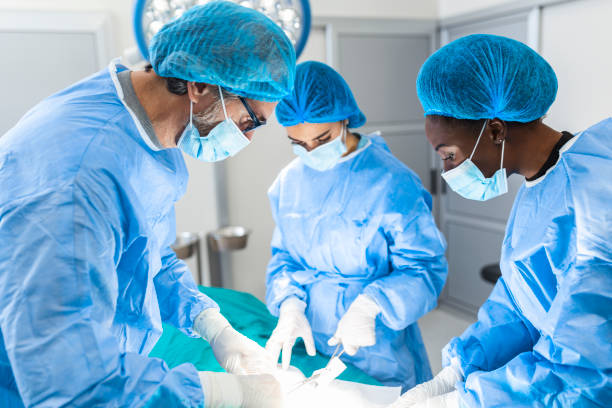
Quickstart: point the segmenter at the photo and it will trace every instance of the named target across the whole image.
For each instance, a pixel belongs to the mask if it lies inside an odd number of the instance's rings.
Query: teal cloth
[[[222,313],[236,330],[263,346],[271,334],[277,323],[277,319],[269,313],[264,303],[250,294],[223,288],[216,288],[199,286],[199,290],[218,303]],[[214,357],[209,343],[200,338],[191,338],[169,325],[164,324],[162,335],[149,355],[162,359],[172,368],[184,363],[192,363],[200,371],[224,371]],[[294,347],[292,355],[292,365],[299,368],[307,378],[315,370],[325,367],[330,357],[318,353],[313,358],[307,355],[303,342],[299,341]],[[380,385],[380,383],[353,366],[347,364],[347,368],[338,379],[366,384]]]

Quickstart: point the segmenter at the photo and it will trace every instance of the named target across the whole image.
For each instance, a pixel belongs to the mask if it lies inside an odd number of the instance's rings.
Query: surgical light
[[[310,30],[311,20],[309,0],[230,0],[236,3],[260,11],[279,25],[294,45],[296,52],[296,58],[300,55],[307,41]],[[148,45],[153,35],[159,31],[164,24],[178,17],[191,7],[208,3],[213,0],[137,0],[135,3],[133,23],[137,45],[143,57],[148,60]]]

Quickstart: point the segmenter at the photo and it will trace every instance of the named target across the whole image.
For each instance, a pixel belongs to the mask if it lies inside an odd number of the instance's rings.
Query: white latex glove
[[[295,297],[290,297],[281,304],[278,323],[272,334],[266,344],[266,349],[276,363],[282,350],[282,367],[285,371],[289,368],[293,346],[298,338],[303,338],[308,355],[315,356],[316,352],[311,327],[304,313],[307,304]]]
[[[412,407],[418,404],[424,403],[430,399],[451,393],[455,390],[455,383],[463,380],[463,376],[458,369],[452,365],[446,367],[435,377],[429,381],[418,385],[404,393],[397,401],[392,404],[389,408],[403,408]],[[425,407],[426,405],[417,405]]]
[[[459,396],[458,391],[453,391],[448,393],[436,396],[428,399],[423,402],[416,404],[411,406],[411,408],[460,408],[459,401]]]
[[[283,399],[280,385],[276,379],[270,375],[247,375],[245,376],[225,373],[207,372],[200,372],[199,375],[204,394],[206,408],[281,408],[283,404]]]
[[[210,343],[214,355],[218,362],[226,371],[236,374],[253,374],[270,373],[275,369],[276,364],[264,348],[235,330],[217,309],[209,308],[200,313],[195,320],[194,327],[194,331]]]
[[[341,342],[347,354],[354,355],[360,347],[371,346],[376,344],[375,322],[377,316],[381,311],[380,307],[367,295],[359,295],[350,306],[345,314],[340,320],[336,331],[333,337],[328,341],[328,345],[334,346]]]

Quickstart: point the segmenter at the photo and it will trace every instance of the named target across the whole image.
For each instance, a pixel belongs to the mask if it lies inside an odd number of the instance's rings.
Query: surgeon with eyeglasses
[[[179,18],[166,25],[151,39],[149,68],[132,72],[118,62],[35,105],[0,141],[0,406],[5,407],[249,407],[282,407],[280,384],[269,374],[276,366],[265,349],[236,331],[221,314],[216,303],[199,291],[185,263],[177,259],[170,246],[176,238],[174,204],[185,193],[188,177],[183,152],[203,162],[216,162],[234,155],[250,143],[255,128],[265,123],[277,104],[294,87],[295,53],[292,44],[278,25],[259,12],[224,0],[190,8]],[[215,358],[228,373],[198,372],[191,363],[170,368],[162,360],[147,356],[162,333],[162,322],[170,324],[192,337],[201,337],[210,342]]]
[[[329,356],[344,349],[341,359],[352,364],[383,384],[407,389],[430,379],[432,374],[417,320],[434,307],[446,279],[447,265],[444,253],[446,244],[432,217],[432,199],[415,173],[393,156],[379,133],[360,134],[352,130],[362,126],[366,120],[345,80],[333,68],[311,60],[297,65],[294,92],[283,99],[276,108],[276,116],[285,129],[297,157],[281,171],[268,192],[276,227],[271,244],[272,256],[268,264],[266,301],[270,312],[280,319],[265,347],[277,358],[282,353],[282,366],[288,369],[295,340],[301,337],[309,354],[314,355],[316,351]]]

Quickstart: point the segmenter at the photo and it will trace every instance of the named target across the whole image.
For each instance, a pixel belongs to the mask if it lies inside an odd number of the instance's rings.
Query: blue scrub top
[[[525,184],[519,191],[507,225],[500,263],[502,275],[489,298],[480,309],[478,321],[459,337],[451,340],[443,354],[446,365],[455,359],[467,378],[458,387],[462,400],[467,406],[490,407],[510,406],[517,407],[606,407],[612,402],[612,180],[612,118],[603,121],[580,133],[562,147],[558,162],[542,178]]]
[[[360,348],[355,356],[342,355],[342,359],[349,362],[384,384],[409,388],[431,378],[431,369],[416,321],[434,307],[446,278],[445,240],[437,228],[431,212],[432,198],[423,187],[417,175],[391,154],[382,137],[376,134],[362,137],[365,142],[358,150],[343,158],[332,169],[321,172],[308,167],[298,157],[281,172],[268,192],[276,227],[272,243],[272,257],[268,266],[266,300],[271,313],[278,315],[280,304],[291,295],[307,302],[306,314],[312,328],[317,350],[330,356],[335,348],[326,344],[333,335],[340,319],[357,296],[363,293],[375,300],[382,310],[376,322],[377,345]]]
[[[0,141],[0,274],[0,395],[26,406],[144,406],[202,406],[204,401],[197,371],[189,363],[170,370],[163,361],[147,356],[161,334],[163,322],[168,322],[191,336],[194,318],[203,310],[217,304],[199,292],[185,263],[177,259],[170,246],[176,238],[174,204],[185,192],[188,176],[181,152],[177,149],[152,150],[123,102],[116,76],[116,65],[110,67],[42,101],[27,113]]]

